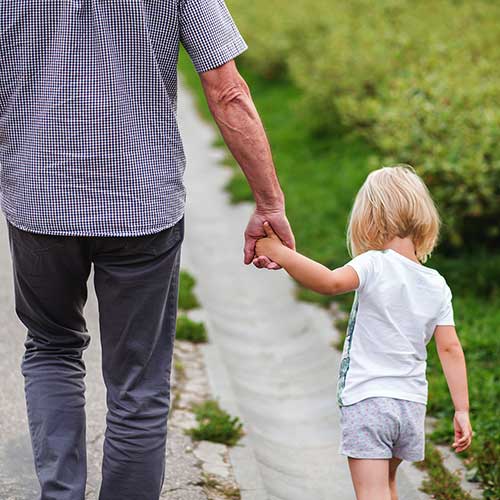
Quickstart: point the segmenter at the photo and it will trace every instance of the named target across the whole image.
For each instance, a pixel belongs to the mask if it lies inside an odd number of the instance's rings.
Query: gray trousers
[[[29,425],[36,469],[41,488],[41,500],[84,500],[86,477],[85,367],[82,355],[90,340],[82,312],[87,299],[87,281],[94,263],[94,285],[98,301],[102,354],[102,372],[107,391],[107,410],[100,500],[158,500],[164,480],[167,422],[170,400],[170,378],[177,309],[180,250],[184,234],[184,219],[174,226],[152,235],[125,237],[83,237],[37,234],[21,230],[8,223],[10,252],[12,256],[16,314],[27,329],[22,367]]]

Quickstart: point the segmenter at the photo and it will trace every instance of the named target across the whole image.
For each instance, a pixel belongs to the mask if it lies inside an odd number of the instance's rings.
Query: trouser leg
[[[9,240],[12,259],[16,314],[27,329],[27,334],[21,367],[25,382],[25,392],[29,426],[37,475],[40,483],[42,500],[84,500],[86,477],[84,366],[82,354],[89,342],[83,310],[87,297],[86,285],[91,266],[86,239],[82,238],[34,234],[19,229],[9,223]]]
[[[170,377],[177,308],[180,249],[183,237],[183,220],[175,226],[156,234],[139,237],[127,238],[125,245],[115,239],[104,241],[93,257],[95,288],[98,300],[102,350],[102,368],[107,391],[107,415],[100,500],[155,500],[159,498],[164,478],[167,420],[170,404]]]

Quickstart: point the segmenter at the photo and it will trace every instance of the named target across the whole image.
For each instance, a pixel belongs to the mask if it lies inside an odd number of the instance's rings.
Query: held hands
[[[280,255],[285,247],[283,243],[267,221],[263,225],[264,231],[267,237],[259,239],[256,243],[256,254],[258,258],[264,256],[271,260],[279,265],[280,263]]]
[[[289,223],[283,209],[273,211],[265,211],[256,210],[252,216],[246,229],[245,234],[244,262],[247,264],[253,263],[257,268],[265,268],[275,270],[281,268],[268,254],[256,254],[256,245],[257,241],[267,236],[264,226],[264,222],[269,222],[280,241],[289,248],[295,250],[295,240]]]
[[[469,411],[456,411],[453,419],[455,434],[454,441],[452,445],[456,452],[462,452],[470,446],[472,439],[472,430],[469,418]]]

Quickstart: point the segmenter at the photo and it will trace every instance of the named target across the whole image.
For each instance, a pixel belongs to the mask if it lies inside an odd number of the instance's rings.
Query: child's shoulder
[[[371,281],[378,277],[384,277],[392,281],[401,279],[414,281],[420,283],[424,283],[428,286],[439,289],[447,295],[452,294],[444,276],[440,274],[438,270],[416,262],[401,254],[391,249],[383,249],[381,250],[368,250],[354,257],[348,264],[354,268],[357,272],[361,282]]]
[[[351,262],[367,262],[371,260],[380,259],[383,254],[386,250],[367,250],[355,256],[351,259]]]
[[[381,263],[382,254],[380,250],[368,250],[355,256],[347,264],[345,264],[355,269],[359,279],[359,284],[358,291],[361,291],[367,281],[372,281],[374,276],[380,272],[382,267],[382,261]]]
[[[348,265],[351,265],[356,268],[357,267],[364,268],[365,270],[376,271],[380,270],[387,255],[386,250],[367,250],[352,258]]]

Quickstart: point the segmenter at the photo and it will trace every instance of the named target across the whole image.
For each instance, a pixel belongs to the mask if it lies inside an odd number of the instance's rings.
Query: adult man
[[[232,60],[247,48],[222,0],[115,0],[107,2],[88,0],[41,2],[34,0],[1,0],[0,5],[0,148],[2,209],[8,222],[17,315],[28,329],[22,365],[31,438],[42,500],[84,499],[86,478],[84,384],[85,367],[81,356],[90,341],[82,311],[87,297],[86,283],[94,263],[94,284],[98,300],[103,362],[108,408],[100,500],[157,500],[164,480],[166,422],[170,398],[169,384],[176,313],[180,246],[183,238],[184,188],[182,181],[185,161],[176,121],[176,71],[179,43],[185,46],[200,76],[211,110],[225,140],[246,175],[254,193],[257,206],[245,233],[245,263],[272,269],[278,267],[265,258],[254,259],[255,240],[263,235],[262,222],[267,219],[289,247],[295,243],[285,214],[283,196],[274,169],[268,141],[246,85]]]

